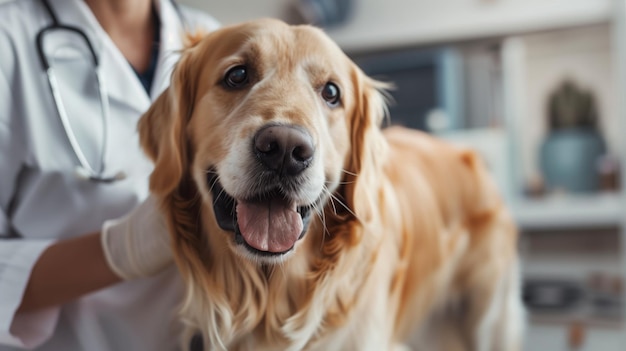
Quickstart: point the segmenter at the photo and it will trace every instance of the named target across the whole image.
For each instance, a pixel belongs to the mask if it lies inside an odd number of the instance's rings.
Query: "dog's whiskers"
[[[329,193],[330,198],[332,203],[334,204],[334,200],[335,201],[348,211],[348,212],[360,221],[362,220],[350,209],[348,205],[347,205],[340,199],[335,195],[331,193]],[[337,214],[337,213],[335,210],[335,214]]]
[[[326,220],[325,215],[323,209],[323,207],[321,207],[317,204],[314,204],[311,208],[312,210],[315,214],[321,221],[324,227],[326,227]]]
[[[216,202],[220,200],[218,199],[220,199],[222,195],[226,194],[225,190],[223,188],[216,197],[214,201]]]
[[[342,168],[341,171],[342,172],[352,176],[357,177],[358,175],[358,174],[347,170]]]
[[[358,174],[344,169],[341,169],[341,172],[354,177],[358,177]],[[340,185],[354,184],[355,183],[354,179],[353,181],[341,181],[337,183]]]
[[[331,200],[330,203],[331,204],[333,208],[333,212],[336,216],[337,212],[337,210],[333,201],[333,196],[332,192],[328,189],[326,185],[324,185],[323,188],[323,192],[327,194]]]
[[[220,177],[215,177],[211,183],[209,190],[210,191],[212,191],[216,184],[218,184],[219,178]],[[211,173],[209,172],[211,171],[207,171],[207,174]]]
[[[331,236],[331,234],[327,227],[325,213],[323,207],[317,206],[319,205],[313,205],[313,210],[320,220],[321,220],[324,233],[324,235],[322,235],[320,249],[324,246],[326,237],[326,235]]]
[[[218,184],[219,180],[219,176],[216,176],[211,183],[210,188],[209,186],[209,191],[212,192],[215,186]],[[218,201],[223,194],[227,194],[226,193],[224,189],[220,189],[222,190],[219,192],[214,200],[214,201]],[[207,170],[206,172],[207,174],[211,174],[211,173],[215,174],[217,172]]]

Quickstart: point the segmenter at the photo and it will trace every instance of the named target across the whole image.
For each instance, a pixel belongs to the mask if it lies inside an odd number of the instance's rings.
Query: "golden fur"
[[[379,90],[383,85],[365,76],[322,31],[308,26],[289,26],[276,20],[261,20],[216,30],[184,51],[173,76],[172,84],[141,119],[139,127],[142,145],[155,163],[150,190],[160,198],[171,231],[174,254],[187,289],[180,314],[190,333],[202,333],[206,350],[390,350],[413,338],[414,345],[430,351],[478,350],[493,351],[520,350],[521,307],[519,302],[515,227],[478,157],[471,151],[449,145],[422,133],[397,127],[380,130],[385,110],[384,99]],[[233,168],[233,154],[245,159],[246,146],[254,132],[269,122],[287,123],[305,128],[315,142],[316,154],[313,169],[324,173],[324,186],[306,235],[279,261],[266,262],[240,252],[229,233],[217,226],[207,176],[211,166],[225,183],[223,170]],[[246,64],[251,72],[250,84],[243,90],[226,89],[221,82],[229,67]],[[331,108],[320,96],[320,87],[332,80],[341,90],[341,105]]]

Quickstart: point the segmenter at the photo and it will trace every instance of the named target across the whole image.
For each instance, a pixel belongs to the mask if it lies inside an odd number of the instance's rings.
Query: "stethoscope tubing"
[[[80,178],[98,182],[108,183],[123,179],[127,176],[123,171],[111,176],[104,176],[107,151],[110,117],[110,106],[103,75],[100,68],[98,56],[89,38],[84,31],[77,27],[65,25],[60,23],[48,0],[40,0],[51,20],[51,24],[38,31],[36,38],[36,49],[43,69],[46,75],[56,108],[64,130],[71,147],[80,164],[76,169],[76,173]],[[99,93],[102,114],[103,132],[102,149],[100,153],[100,163],[98,172],[92,167],[83,152],[71,126],[55,73],[44,51],[44,39],[46,34],[58,30],[64,30],[78,35],[86,44],[93,62]],[[171,0],[184,28],[187,29],[187,23],[183,14],[175,0]]]
[[[59,118],[71,147],[79,163],[75,170],[76,175],[80,178],[98,182],[109,183],[126,178],[122,171],[112,176],[104,176],[105,163],[108,146],[109,118],[110,114],[108,96],[99,64],[98,56],[91,42],[85,32],[76,27],[60,24],[48,0],[41,1],[51,20],[51,24],[45,27],[38,32],[36,38],[36,49],[43,69],[47,77],[48,82]],[[102,149],[100,152],[100,163],[97,171],[90,164],[82,150],[70,123],[65,105],[61,96],[59,84],[53,69],[44,51],[44,37],[51,32],[61,30],[76,34],[83,40],[89,50],[90,55],[94,66],[96,81],[98,87],[100,104],[102,116]]]

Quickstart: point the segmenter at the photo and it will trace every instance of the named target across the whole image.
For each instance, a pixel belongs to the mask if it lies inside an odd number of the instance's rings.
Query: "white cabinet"
[[[511,153],[514,187],[520,189],[540,173],[537,160],[539,146],[546,134],[545,111],[548,94],[565,78],[571,78],[595,93],[600,113],[600,126],[610,151],[621,163],[621,191],[581,195],[563,194],[535,197],[516,196],[512,205],[519,224],[524,230],[522,250],[525,258],[525,273],[527,277],[556,278],[579,284],[584,290],[593,285],[589,278],[598,273],[623,281],[626,276],[626,197],[625,190],[626,152],[624,148],[622,131],[626,125],[626,112],[622,97],[625,92],[626,4],[622,1],[613,1],[606,19],[593,25],[562,28],[554,31],[523,33],[504,37],[502,48],[505,102],[509,139],[512,143]],[[572,320],[581,319],[586,326],[585,341],[581,351],[617,351],[626,349],[626,327],[624,323],[626,295],[622,286],[622,306],[613,308],[622,318],[610,322],[605,318],[595,319],[588,311],[571,314],[561,312],[546,318],[529,318],[532,322],[527,332],[526,350],[569,350],[567,329]],[[596,251],[599,242],[611,240],[612,244]],[[559,239],[551,244],[546,241],[558,235]]]

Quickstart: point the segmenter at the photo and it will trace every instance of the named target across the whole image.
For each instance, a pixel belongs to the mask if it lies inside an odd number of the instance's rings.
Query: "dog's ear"
[[[155,166],[150,178],[150,190],[161,200],[161,207],[169,228],[173,253],[183,278],[189,281],[191,275],[202,271],[203,263],[200,258],[204,247],[201,233],[199,229],[200,197],[190,174],[191,146],[187,133],[187,126],[194,109],[198,77],[192,74],[198,74],[201,61],[193,55],[192,49],[186,49],[173,72],[171,84],[152,105],[140,120],[138,126],[141,144],[147,154],[153,161]]]
[[[186,126],[193,110],[195,97],[197,77],[190,76],[192,60],[191,55],[187,50],[183,55],[173,71],[171,84],[158,98],[141,118],[138,125],[141,144],[144,150],[154,163],[155,167],[150,179],[150,190],[155,194],[164,195],[173,191],[179,183],[184,173],[188,169],[189,157],[189,147],[186,135]]]
[[[377,200],[377,192],[372,190],[380,171],[381,161],[387,151],[387,145],[381,130],[381,125],[387,113],[386,99],[383,91],[391,87],[388,84],[376,81],[368,77],[356,67],[352,75],[355,97],[355,107],[350,118],[350,135],[351,149],[347,162],[345,177],[344,197],[349,208],[360,222],[369,222]]]

